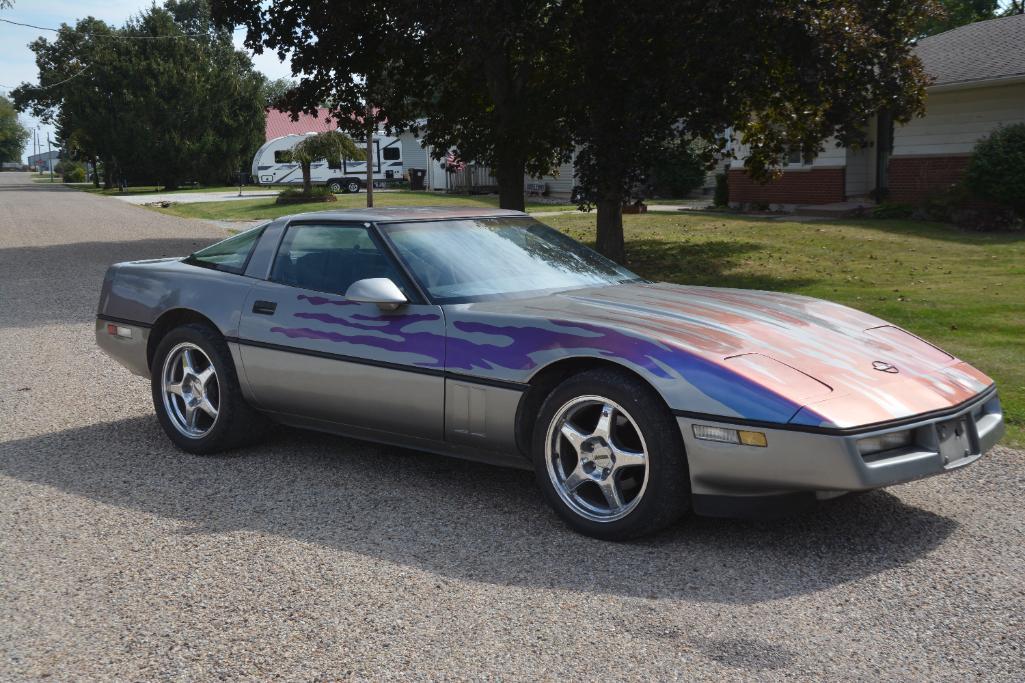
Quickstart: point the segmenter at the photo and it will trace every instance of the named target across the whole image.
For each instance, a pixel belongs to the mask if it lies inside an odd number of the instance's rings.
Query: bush
[[[871,217],[879,219],[904,219],[911,218],[914,213],[914,207],[906,204],[884,203],[873,208],[871,212]]]
[[[310,194],[305,194],[301,189],[295,188],[289,188],[279,193],[275,203],[281,205],[307,203],[336,202],[338,198],[325,187],[319,186],[314,186]]]
[[[721,207],[729,206],[729,196],[728,177],[726,173],[718,173],[715,177],[716,182],[715,187],[713,201],[714,206]]]
[[[78,183],[86,181],[86,171],[84,166],[80,163],[72,161],[66,161],[59,163],[60,170],[54,169],[62,175],[63,183]]]
[[[665,145],[657,163],[651,170],[652,176],[652,191],[657,196],[679,198],[685,197],[702,185],[706,174],[704,162],[688,141],[676,140]]]
[[[1025,217],[1025,122],[997,129],[987,138],[978,143],[974,151],[965,176],[965,185],[975,196],[1009,208],[1021,217]]]

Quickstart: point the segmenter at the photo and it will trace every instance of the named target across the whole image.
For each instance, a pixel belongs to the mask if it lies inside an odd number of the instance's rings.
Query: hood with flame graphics
[[[949,407],[968,400],[993,383],[986,375],[930,344],[879,319],[844,306],[801,296],[768,292],[654,284],[629,284],[577,290],[526,299],[493,301],[368,315],[366,308],[343,300],[309,297],[287,327],[275,327],[272,332],[294,339],[319,340],[338,343],[338,353],[371,350],[379,361],[393,355],[398,362],[498,380],[525,382],[548,364],[567,357],[598,357],[628,366],[650,380],[673,409],[751,420],[811,426],[846,428],[901,418]]]

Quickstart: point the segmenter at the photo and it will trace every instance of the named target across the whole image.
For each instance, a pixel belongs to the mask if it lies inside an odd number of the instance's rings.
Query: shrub
[[[59,164],[60,168],[59,172],[62,176],[64,183],[78,183],[86,181],[86,171],[84,166],[80,163],[72,161],[65,161]]]
[[[871,217],[881,219],[906,219],[911,217],[914,213],[914,207],[906,204],[884,203],[874,207],[871,211]]]
[[[1021,217],[1025,217],[1025,122],[997,129],[987,138],[978,143],[974,151],[965,175],[965,186],[978,197],[1012,209]]]
[[[688,141],[675,140],[663,146],[663,151],[655,165],[651,170],[652,191],[656,196],[680,198],[688,195],[702,185],[706,176],[705,165],[698,152]]]
[[[307,203],[332,202],[337,201],[337,197],[325,187],[317,186],[312,188],[309,194],[304,193],[301,189],[295,188],[288,188],[279,193],[275,202],[281,205]]]
[[[716,183],[713,200],[714,205],[718,207],[729,206],[729,196],[728,177],[726,173],[718,173],[715,178]]]

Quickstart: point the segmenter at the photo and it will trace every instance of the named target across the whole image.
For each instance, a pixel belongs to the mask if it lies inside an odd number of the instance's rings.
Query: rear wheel
[[[361,190],[361,185],[359,181],[354,179],[349,179],[346,183],[345,188],[347,193],[357,193]]]
[[[577,375],[561,383],[543,403],[534,440],[535,474],[551,505],[570,526],[584,534],[608,540],[622,540],[655,532],[679,519],[690,508],[689,478],[683,444],[677,424],[658,395],[650,387],[628,373],[612,369],[599,369]]]
[[[181,449],[194,454],[209,454],[231,449],[248,443],[260,433],[261,421],[258,414],[247,404],[242,396],[231,355],[222,337],[207,325],[190,324],[172,330],[161,341],[155,353],[151,370],[151,386],[155,411],[166,434]]]
[[[327,189],[332,193],[341,193],[343,189],[343,183],[339,180],[331,180],[326,185]]]

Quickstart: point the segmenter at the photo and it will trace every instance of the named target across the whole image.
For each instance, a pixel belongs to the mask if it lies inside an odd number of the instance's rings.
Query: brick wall
[[[919,203],[930,195],[945,190],[962,178],[969,161],[969,156],[892,157],[889,162],[889,201],[912,204]]]
[[[764,184],[759,183],[750,178],[746,171],[736,169],[728,171],[729,198],[731,203],[760,204],[820,204],[845,201],[845,168],[813,168],[807,170],[784,172],[781,176]]]

